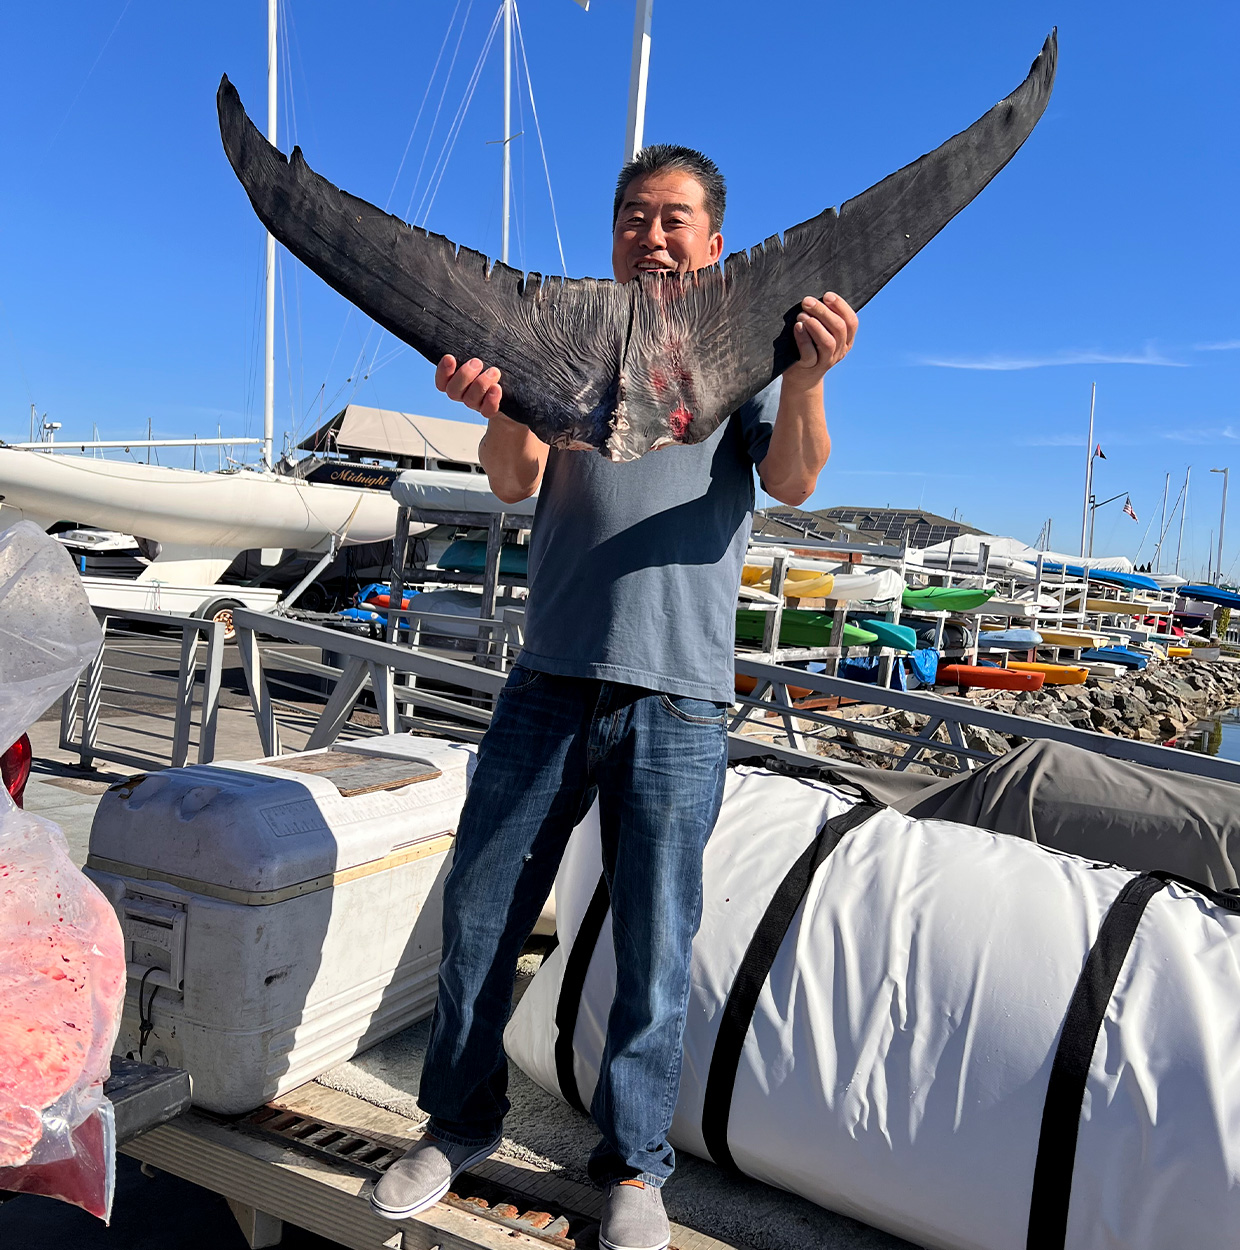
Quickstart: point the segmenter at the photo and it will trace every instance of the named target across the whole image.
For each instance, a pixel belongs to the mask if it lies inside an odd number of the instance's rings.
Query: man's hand
[[[504,503],[516,503],[533,495],[539,488],[549,448],[525,425],[510,419],[500,411],[502,396],[499,369],[487,367],[475,357],[458,366],[454,356],[445,355],[437,365],[435,379],[437,389],[488,419],[488,427],[479,444],[478,459],[487,473],[492,492]]]
[[[499,384],[501,375],[499,369],[486,367],[483,362],[475,358],[458,365],[454,356],[445,355],[436,367],[435,380],[437,389],[465,406],[489,419],[499,416],[502,399],[502,390]]]
[[[852,347],[858,324],[857,315],[841,297],[832,292],[826,292],[821,300],[810,297],[804,299],[794,327],[794,337],[800,352],[800,359],[792,364],[783,374],[783,385],[808,390],[820,384],[826,372],[844,357]]]
[[[823,375],[850,351],[859,320],[846,301],[830,291],[821,299],[805,298],[793,331],[801,356],[783,372],[779,406],[766,457],[758,467],[764,489],[782,503],[798,507],[811,495],[832,448],[826,424],[823,394]]]

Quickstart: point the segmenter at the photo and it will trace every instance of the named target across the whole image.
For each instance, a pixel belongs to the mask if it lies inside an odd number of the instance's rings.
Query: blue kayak
[[[978,635],[978,647],[984,649],[989,646],[1002,647],[1027,646],[1031,647],[1041,645],[1043,640],[1040,634],[1032,629],[1015,628],[1002,630],[983,630]]]
[[[1128,588],[1161,591],[1162,589],[1152,578],[1139,574],[1130,574],[1108,570],[1090,569],[1089,580]],[[1068,576],[1080,578],[1085,574],[1085,566],[1074,564],[1064,565],[1059,563],[1043,562],[1043,572],[1056,573],[1066,571]]]
[[[1143,670],[1147,667],[1148,661],[1147,657],[1122,647],[1114,647],[1092,648],[1081,653],[1081,660],[1103,662],[1125,666],[1138,671]]]

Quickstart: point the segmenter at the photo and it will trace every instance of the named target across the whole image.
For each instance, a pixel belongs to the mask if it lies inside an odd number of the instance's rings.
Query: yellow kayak
[[[1183,658],[1192,656],[1192,648],[1184,646],[1168,646],[1168,656],[1173,657]]]
[[[1049,646],[1060,646],[1074,649],[1106,646],[1108,641],[1106,636],[1093,633],[1089,631],[1044,627],[1039,624],[1036,629],[1043,640],[1043,644]]]
[[[1076,685],[1085,683],[1088,676],[1088,670],[1081,667],[1038,662],[1022,662],[1010,661],[1007,666],[1011,670],[1026,672],[1041,672],[1044,676],[1044,685]]]
[[[788,599],[830,597],[835,581],[834,573],[821,574],[810,570],[789,569],[785,573],[783,592]],[[772,570],[768,567],[745,565],[742,571],[742,584],[753,588],[769,590]]]
[[[1128,615],[1143,615],[1152,614],[1151,605],[1135,602],[1098,598],[1088,598],[1085,602],[1085,610],[1092,613]],[[1078,600],[1066,606],[1068,611],[1080,611],[1080,601]]]

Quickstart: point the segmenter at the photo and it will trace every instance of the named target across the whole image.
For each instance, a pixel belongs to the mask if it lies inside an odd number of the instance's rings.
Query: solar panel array
[[[773,538],[790,538],[798,536],[841,542],[872,542],[877,541],[874,535],[859,534],[851,528],[828,520],[823,514],[812,512],[789,506],[782,506],[755,511],[753,521],[753,534]]]
[[[899,545],[906,539],[911,547],[922,548],[949,541],[961,535],[983,532],[962,522],[953,521],[933,513],[917,510],[877,508],[833,507],[814,514],[823,518],[825,523],[845,524],[880,535],[886,542]]]

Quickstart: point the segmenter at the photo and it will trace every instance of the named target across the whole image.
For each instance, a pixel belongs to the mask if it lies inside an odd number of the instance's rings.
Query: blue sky
[[[1240,5],[1216,2],[1171,9],[1146,3],[821,5],[657,0],[646,139],[684,142],[711,153],[730,180],[725,252],[740,249],[849,197],[969,124],[1022,79],[1049,28],[1060,25],[1060,80],[1045,118],[1005,172],[865,308],[855,352],[828,380],[828,412],[836,449],[811,504],[918,505],[1031,541],[1049,516],[1055,545],[1077,549],[1090,384],[1097,382],[1098,496],[1130,491],[1138,525],[1112,505],[1098,515],[1097,549],[1131,555],[1152,553],[1166,472],[1174,494],[1193,465],[1183,563],[1198,574],[1218,520],[1221,478],[1208,468],[1240,463],[1240,349],[1236,49],[1240,44]],[[71,0],[58,6],[6,5],[0,141],[7,190],[0,202],[0,438],[27,438],[32,401],[70,437],[168,435],[261,430],[261,231],[219,148],[213,91],[226,70],[256,118],[265,115],[265,10],[262,0],[167,5],[148,0]],[[281,147],[299,141],[312,165],[343,187],[495,256],[499,239],[500,58],[495,40],[453,144],[444,145],[497,11],[498,0],[286,0]],[[610,193],[622,150],[633,11],[630,3],[527,0],[521,23],[569,275],[609,275]],[[432,386],[430,364],[379,333],[316,278],[284,258],[277,357],[277,429],[306,432],[349,400],[412,411],[460,415]],[[533,270],[560,270],[542,162],[525,90],[514,145],[514,260]],[[1240,514],[1230,522],[1223,567],[1240,573]]]

